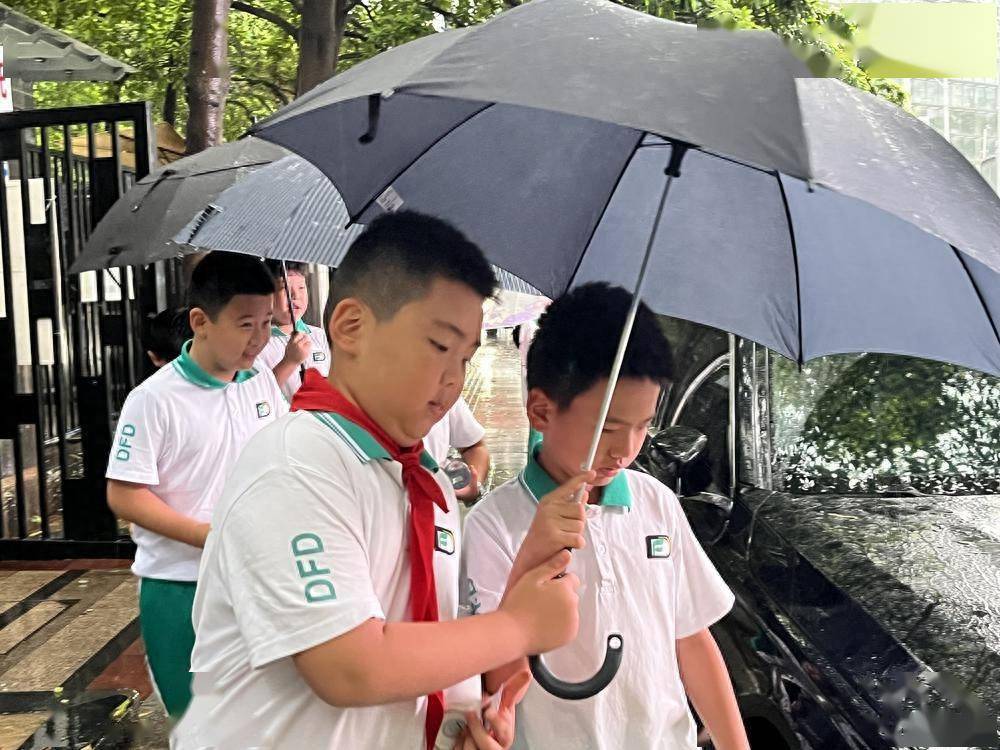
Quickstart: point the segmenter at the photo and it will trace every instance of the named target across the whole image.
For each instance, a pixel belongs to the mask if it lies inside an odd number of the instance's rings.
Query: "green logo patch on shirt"
[[[271,408],[269,402],[265,401],[256,404],[256,409],[257,415],[259,419],[265,418],[271,414]]]
[[[454,534],[448,529],[439,527],[435,527],[435,550],[450,555],[454,554],[456,547]]]
[[[670,557],[672,548],[671,539],[669,535],[652,535],[646,537],[647,558],[652,559],[666,559]]]

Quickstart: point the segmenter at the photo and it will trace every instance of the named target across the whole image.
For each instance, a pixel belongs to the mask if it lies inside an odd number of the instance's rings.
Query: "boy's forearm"
[[[203,547],[205,538],[207,525],[179,513],[165,503],[153,493],[146,486],[109,479],[107,490],[108,505],[116,516],[162,536],[197,547]]]
[[[749,745],[729,675],[721,653],[709,630],[705,629],[694,635],[677,641],[677,655],[681,678],[687,694],[710,733],[714,746],[720,750],[749,750]]]
[[[371,620],[340,637],[295,656],[296,666],[313,690],[328,703],[342,707],[375,705],[413,699],[449,687],[523,657],[527,647],[522,633],[514,618],[503,611],[489,614],[435,623],[386,622]]]
[[[300,365],[294,362],[289,362],[282,360],[272,369],[275,379],[280,386],[283,386]]]

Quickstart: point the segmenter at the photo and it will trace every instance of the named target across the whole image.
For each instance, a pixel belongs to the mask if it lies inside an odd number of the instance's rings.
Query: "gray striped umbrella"
[[[289,155],[261,168],[221,193],[189,221],[174,237],[175,242],[190,249],[237,252],[275,259],[337,267],[363,226],[351,223],[348,211],[337,189],[320,170],[301,157]],[[537,289],[508,271],[494,266],[501,290],[531,295],[542,295]]]
[[[121,266],[145,264],[182,255],[184,251],[173,242],[174,235],[190,218],[192,214],[221,192],[258,168],[286,155],[287,151],[266,141],[251,137],[214,147],[180,160],[141,179],[116,202],[98,224],[81,253],[70,269],[71,273]]]

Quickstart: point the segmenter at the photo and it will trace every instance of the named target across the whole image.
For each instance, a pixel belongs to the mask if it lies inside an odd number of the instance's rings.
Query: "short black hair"
[[[434,279],[441,278],[463,283],[485,299],[494,295],[497,287],[496,275],[480,248],[452,225],[440,219],[410,211],[382,215],[370,223],[354,241],[337,270],[324,318],[327,324],[334,308],[342,300],[353,297],[361,300],[371,307],[378,320],[391,319],[401,307],[426,293]]]
[[[214,319],[223,308],[237,295],[272,295],[275,290],[275,280],[260,258],[248,255],[216,251],[210,253],[198,263],[193,272],[188,292],[188,301],[191,308],[197,307],[205,311],[210,318]]]
[[[148,321],[142,336],[144,350],[151,352],[159,359],[165,361],[170,361],[179,356],[184,343],[194,336],[190,324],[188,308],[169,308],[160,312]]]
[[[275,280],[276,285],[280,285],[283,281],[282,264],[280,260],[269,260],[264,260],[265,264]],[[307,276],[307,264],[293,261],[285,261],[285,270],[287,274],[297,273],[303,276]]]
[[[562,409],[568,408],[576,397],[610,375],[622,332],[633,297],[626,289],[601,282],[581,285],[553,301],[541,317],[527,357],[527,386],[540,389]],[[646,378],[665,385],[673,378],[673,361],[670,347],[654,314],[644,303],[640,303],[620,374],[624,378]]]

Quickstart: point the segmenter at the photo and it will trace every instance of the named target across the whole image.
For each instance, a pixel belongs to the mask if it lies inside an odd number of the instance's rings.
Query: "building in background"
[[[979,170],[994,189],[998,190],[998,175],[997,164],[1000,111],[998,104],[998,80],[994,79],[907,79],[899,81],[909,93],[914,114],[944,136]]]

